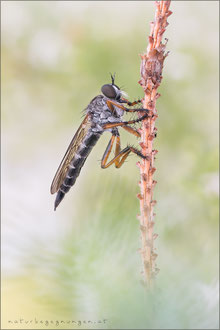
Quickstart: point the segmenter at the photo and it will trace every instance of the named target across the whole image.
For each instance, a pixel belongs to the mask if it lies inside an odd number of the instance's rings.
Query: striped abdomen
[[[80,173],[82,166],[84,165],[85,161],[93,147],[99,139],[100,135],[99,133],[94,133],[90,131],[88,131],[88,132],[78,147],[69,166],[68,170],[62,184],[61,185],[57,193],[56,199],[55,202],[55,210],[65,196],[65,195],[69,190],[75,183],[76,180]]]

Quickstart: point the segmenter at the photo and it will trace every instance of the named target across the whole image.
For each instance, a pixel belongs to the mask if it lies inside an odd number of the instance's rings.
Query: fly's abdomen
[[[99,133],[94,133],[90,131],[87,134],[81,143],[78,147],[71,162],[70,163],[66,176],[57,193],[56,199],[55,202],[55,209],[60,203],[64,197],[65,195],[69,190],[75,183],[76,180],[80,173],[81,169],[93,147],[99,139],[100,135]]]

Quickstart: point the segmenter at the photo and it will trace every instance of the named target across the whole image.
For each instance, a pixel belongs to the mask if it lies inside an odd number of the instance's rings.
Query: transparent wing
[[[89,115],[87,114],[77,131],[74,136],[64,156],[58,169],[52,182],[50,191],[52,195],[53,194],[56,193],[59,189],[66,176],[69,166],[69,165],[75,154],[80,144],[84,138],[88,131],[91,126],[91,123]]]

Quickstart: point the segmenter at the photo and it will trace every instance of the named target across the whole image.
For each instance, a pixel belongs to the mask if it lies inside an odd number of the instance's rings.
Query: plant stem
[[[153,179],[153,175],[156,169],[154,166],[155,155],[158,151],[153,149],[153,142],[156,135],[157,128],[155,126],[156,117],[158,117],[156,107],[156,100],[160,95],[157,91],[162,79],[163,62],[168,53],[165,54],[165,49],[167,41],[162,45],[162,37],[168,24],[167,21],[167,17],[173,13],[169,9],[171,1],[155,1],[156,7],[155,20],[151,24],[151,28],[150,35],[148,39],[149,41],[146,52],[141,57],[141,79],[139,83],[144,89],[143,107],[150,110],[150,117],[144,120],[140,129],[141,137],[140,145],[143,153],[148,158],[136,163],[140,169],[140,187],[141,193],[137,195],[140,200],[140,216],[138,216],[140,221],[141,241],[142,246],[141,251],[144,273],[144,280],[148,288],[151,287],[155,276],[159,270],[156,266],[155,261],[157,255],[154,250],[154,241],[157,236],[153,231],[154,227],[154,219],[155,215],[154,210],[154,206],[156,202],[153,198],[153,190],[157,182]]]

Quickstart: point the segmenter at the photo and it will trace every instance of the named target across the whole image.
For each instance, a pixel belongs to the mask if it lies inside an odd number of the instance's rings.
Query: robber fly
[[[55,210],[63,199],[65,195],[74,184],[89,154],[103,132],[110,131],[112,136],[101,160],[101,167],[104,169],[114,164],[116,168],[120,168],[131,151],[142,158],[146,158],[140,151],[130,146],[128,146],[122,150],[120,146],[120,137],[118,127],[121,127],[137,137],[140,137],[140,133],[129,125],[139,122],[148,117],[148,109],[138,108],[139,109],[126,108],[122,103],[132,106],[141,102],[141,100],[130,102],[126,99],[122,97],[124,92],[114,83],[116,77],[111,75],[112,83],[103,85],[101,89],[102,95],[95,96],[86,109],[86,113],[85,117],[73,138],[54,177],[51,187],[51,194],[57,193],[55,201]],[[122,117],[125,112],[142,112],[145,114],[136,120],[123,121]],[[115,140],[116,140],[115,151],[115,157],[108,162],[108,159],[112,149]]]

